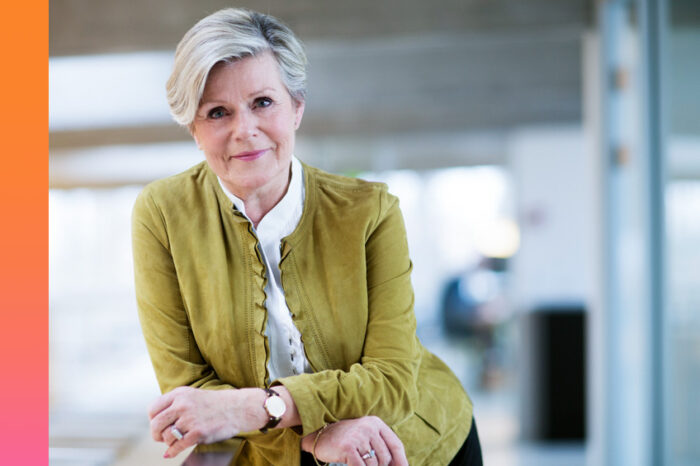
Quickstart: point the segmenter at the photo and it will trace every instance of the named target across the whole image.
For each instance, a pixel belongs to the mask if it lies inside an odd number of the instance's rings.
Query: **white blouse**
[[[303,177],[303,167],[297,158],[293,156],[291,166],[291,179],[286,195],[261,220],[254,230],[259,241],[266,271],[267,279],[265,290],[267,298],[265,304],[268,314],[266,333],[270,349],[270,357],[268,365],[270,380],[312,371],[306,358],[300,333],[294,324],[284,296],[284,291],[281,285],[279,265],[281,240],[293,232],[298,224],[302,214],[305,196]],[[228,191],[219,178],[221,187],[240,212],[247,217],[244,202]]]

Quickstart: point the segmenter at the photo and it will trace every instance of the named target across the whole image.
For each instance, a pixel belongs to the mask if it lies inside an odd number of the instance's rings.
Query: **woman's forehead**
[[[263,91],[270,92],[280,92],[286,89],[281,79],[277,61],[271,53],[267,52],[254,56],[249,56],[230,62],[223,61],[216,64],[209,73],[202,98],[202,102],[212,99],[218,99],[224,96],[250,97]]]

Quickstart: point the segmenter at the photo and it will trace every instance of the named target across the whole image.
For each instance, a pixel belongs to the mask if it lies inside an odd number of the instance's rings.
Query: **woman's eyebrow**
[[[248,95],[248,97],[253,97],[251,96],[257,95],[262,93],[271,91],[274,92],[275,90],[275,89],[270,87],[266,87],[259,90],[253,92]]]
[[[214,99],[208,100],[202,99],[199,106],[200,108],[206,105],[215,103],[219,104],[224,102]]]
[[[271,87],[266,87],[261,89],[254,91],[248,94],[247,97],[248,98],[267,92],[275,92],[275,89]],[[217,103],[226,103],[221,100],[216,98],[208,99],[206,97],[202,97],[200,101],[200,107],[206,104]]]

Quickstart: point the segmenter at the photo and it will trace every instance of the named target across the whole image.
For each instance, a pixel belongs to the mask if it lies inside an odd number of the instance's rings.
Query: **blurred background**
[[[308,99],[295,153],[301,160],[326,170],[386,182],[401,201],[413,261],[419,338],[451,366],[473,398],[486,465],[700,465],[700,117],[700,2],[693,0],[474,0],[294,1],[146,0],[135,4],[113,0],[51,0],[50,5],[49,195],[50,293],[50,465],[178,465],[184,459],[162,460],[163,447],[149,440],[146,407],[159,393],[140,331],[135,304],[130,243],[130,213],[136,195],[147,182],[182,171],[203,159],[187,132],[170,121],[164,89],[178,40],[198,19],[224,6],[245,6],[285,20],[306,44],[310,62]]]

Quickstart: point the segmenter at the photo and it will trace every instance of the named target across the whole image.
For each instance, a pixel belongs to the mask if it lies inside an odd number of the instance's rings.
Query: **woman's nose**
[[[254,135],[256,130],[256,124],[255,117],[248,112],[237,112],[234,117],[232,123],[232,132],[235,139],[246,139]]]

